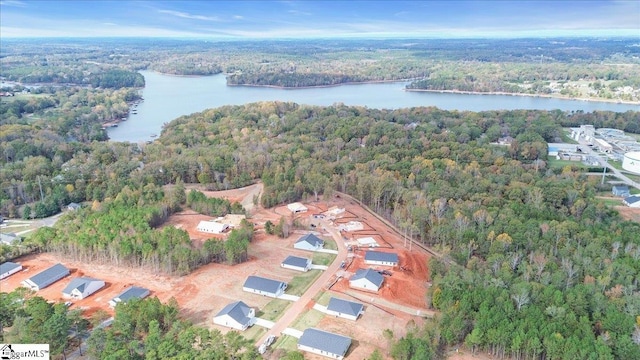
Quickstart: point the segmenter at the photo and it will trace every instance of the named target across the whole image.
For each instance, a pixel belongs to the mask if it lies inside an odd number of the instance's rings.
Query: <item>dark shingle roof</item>
[[[68,269],[62,264],[59,263],[33,276],[29,280],[40,288],[45,287],[70,273]]]
[[[367,251],[365,255],[365,261],[391,262],[398,263],[398,255],[395,253],[390,253],[374,251]]]
[[[354,316],[358,316],[361,312],[363,308],[363,304],[358,303],[332,297],[329,302],[327,309],[333,311]]]
[[[122,303],[130,299],[135,298],[141,298],[139,299],[146,297],[151,292],[147,289],[141,287],[131,286],[115,298],[119,299]]]
[[[5,262],[0,265],[0,274],[2,274],[12,270],[16,268],[21,266],[21,265],[16,263],[10,262]]]
[[[351,277],[350,281],[360,280],[358,279],[364,278],[376,285],[379,288],[382,284],[384,279],[382,275],[380,275],[377,271],[370,269],[360,269],[356,271],[356,273]]]
[[[279,281],[269,279],[256,276],[249,276],[245,282],[243,286],[244,287],[259,290],[264,292],[273,293],[273,294],[277,293],[284,283]]]
[[[241,324],[246,325],[250,322],[249,316],[251,308],[242,301],[237,301],[226,306],[218,313],[214,316],[216,317],[226,315],[228,315],[236,321]]]
[[[324,241],[316,236],[316,235],[310,233],[303,236],[295,242],[300,243],[305,242],[310,244],[313,246],[323,245]]]
[[[73,290],[77,288],[79,292],[84,292],[85,287],[90,283],[94,281],[101,281],[99,280],[94,278],[86,277],[78,277],[80,278],[75,278],[66,286],[62,292],[65,294],[70,294]]]
[[[288,256],[282,263],[282,264],[292,266],[304,268],[306,267],[310,259],[293,256]]]
[[[351,344],[351,338],[313,328],[307,328],[298,341],[298,345],[301,345],[327,352],[333,354],[344,356],[348,350]]]
[[[640,196],[636,195],[632,195],[632,196],[627,197],[623,200],[628,204],[633,204],[640,201]]]

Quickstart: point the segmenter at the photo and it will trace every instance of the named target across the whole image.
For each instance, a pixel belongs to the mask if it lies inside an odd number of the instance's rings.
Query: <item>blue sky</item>
[[[505,37],[570,36],[637,36],[640,40],[640,0],[587,0],[580,1],[558,0],[536,1],[357,1],[171,1],[66,1],[0,0],[0,37],[164,37],[235,38],[400,37]]]

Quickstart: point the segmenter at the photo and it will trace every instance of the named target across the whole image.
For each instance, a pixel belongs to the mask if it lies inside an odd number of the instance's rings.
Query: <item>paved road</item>
[[[627,185],[640,189],[640,183],[635,182],[626,176],[607,161],[605,159],[606,155],[603,155],[593,150],[593,148],[581,143],[580,149],[585,152],[589,156],[591,156],[597,159],[601,166],[608,168],[606,172],[609,175],[613,174],[615,176]]]
[[[321,225],[329,232],[336,242],[338,249],[338,254],[335,260],[328,267],[307,290],[283,315],[265,335],[257,341],[256,346],[260,345],[271,335],[279,336],[298,316],[304,312],[307,305],[324,287],[335,273],[339,270],[341,262],[345,260],[347,256],[347,251],[342,236],[338,230],[325,220],[321,220]]]

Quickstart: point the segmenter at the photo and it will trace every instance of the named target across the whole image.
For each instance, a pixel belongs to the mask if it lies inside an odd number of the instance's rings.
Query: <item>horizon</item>
[[[74,38],[155,38],[220,41],[243,40],[364,39],[503,39],[539,38],[640,38],[640,2],[623,0],[607,1],[424,1],[221,1],[209,2],[187,1],[81,1],[0,0],[0,35],[3,39]]]

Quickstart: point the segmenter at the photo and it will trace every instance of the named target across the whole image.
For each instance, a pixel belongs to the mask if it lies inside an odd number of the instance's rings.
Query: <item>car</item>
[[[273,344],[275,340],[275,335],[271,335],[265,340],[264,344],[267,346],[269,346]]]
[[[344,261],[342,261],[340,266],[341,268],[345,268],[346,264],[346,262]]]
[[[67,307],[70,307],[73,303],[70,301],[68,301],[63,304]]]

